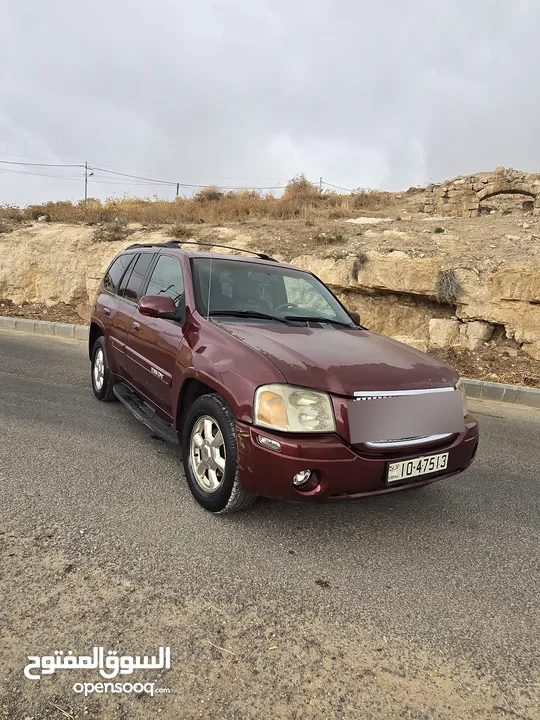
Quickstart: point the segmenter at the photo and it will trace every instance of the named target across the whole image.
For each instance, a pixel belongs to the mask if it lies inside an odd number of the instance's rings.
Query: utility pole
[[[86,160],[85,165],[85,184],[84,201],[85,207],[87,203],[88,191],[88,178],[94,175],[94,172],[88,173],[88,163]]]
[[[176,198],[178,198],[179,194],[179,189],[180,185],[178,182],[176,185]]]
[[[322,185],[323,181],[322,177],[320,177],[320,181],[319,186],[320,194],[322,194]]]

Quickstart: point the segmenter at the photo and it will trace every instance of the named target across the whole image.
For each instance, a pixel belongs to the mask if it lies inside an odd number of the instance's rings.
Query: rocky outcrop
[[[497,271],[481,273],[467,268],[457,269],[455,274],[460,289],[459,300],[453,305],[437,302],[437,282],[439,273],[444,267],[444,258],[412,258],[401,252],[394,252],[383,255],[371,250],[359,269],[355,256],[336,261],[304,255],[294,258],[292,262],[313,272],[337,291],[351,308],[358,310],[368,326],[392,336],[406,336],[436,347],[459,346],[473,350],[479,349],[491,337],[495,326],[503,326],[507,337],[515,340],[533,358],[540,360],[540,268],[514,266]]]
[[[521,263],[493,270],[467,267],[452,267],[456,296],[455,302],[439,297],[441,272],[448,269],[448,258],[440,254],[430,257],[414,257],[402,251],[382,252],[368,250],[359,254],[351,253],[337,260],[304,253],[292,258],[291,263],[311,271],[332,287],[347,307],[360,313],[363,323],[372,329],[400,339],[420,348],[457,346],[477,350],[490,339],[496,327],[498,338],[503,332],[532,357],[540,361],[540,268]],[[82,319],[88,319],[96,290],[107,266],[116,253],[133,243],[164,242],[167,238],[165,230],[148,231],[132,226],[126,229],[130,236],[113,242],[97,242],[94,238],[94,227],[40,222],[0,236],[0,297],[15,303],[32,302],[49,304],[66,303],[75,306]],[[245,247],[249,244],[249,237],[227,230],[228,242]]]

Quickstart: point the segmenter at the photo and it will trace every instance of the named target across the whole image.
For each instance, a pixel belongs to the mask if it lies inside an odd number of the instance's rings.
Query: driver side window
[[[184,304],[184,282],[182,268],[180,260],[175,257],[167,255],[161,255],[158,260],[152,272],[146,291],[146,295],[165,295],[172,298],[177,308]]]

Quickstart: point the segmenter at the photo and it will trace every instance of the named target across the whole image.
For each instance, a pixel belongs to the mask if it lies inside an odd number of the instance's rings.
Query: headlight
[[[300,387],[282,384],[270,384],[257,389],[255,393],[253,419],[255,425],[288,432],[335,432],[335,421],[330,396],[326,393]]]
[[[463,381],[459,379],[456,385],[456,390],[460,391],[462,396],[463,410],[464,417],[468,415],[468,408],[466,395],[465,388]]]

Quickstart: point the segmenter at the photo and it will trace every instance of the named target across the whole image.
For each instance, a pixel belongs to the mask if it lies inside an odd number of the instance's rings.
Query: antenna
[[[209,318],[210,306],[211,286],[212,280],[212,262],[213,258],[211,254],[210,259],[210,264],[209,281],[208,288],[207,309],[207,315],[206,319],[208,323]]]

